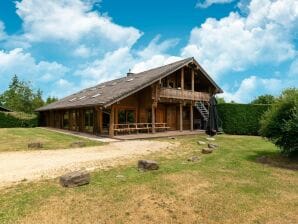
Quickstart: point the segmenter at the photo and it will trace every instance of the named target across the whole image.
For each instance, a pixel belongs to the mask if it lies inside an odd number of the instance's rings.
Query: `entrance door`
[[[168,105],[167,108],[167,117],[166,115],[167,119],[167,125],[171,128],[168,130],[175,130],[177,129],[176,125],[177,127],[176,122],[176,106],[174,105]]]

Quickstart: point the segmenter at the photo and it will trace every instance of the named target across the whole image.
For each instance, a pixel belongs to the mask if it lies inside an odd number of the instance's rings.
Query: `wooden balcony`
[[[160,91],[160,97],[162,98],[177,99],[181,99],[197,101],[209,101],[210,97],[209,93],[203,92],[193,92],[189,90],[182,90],[170,88],[161,88]]]

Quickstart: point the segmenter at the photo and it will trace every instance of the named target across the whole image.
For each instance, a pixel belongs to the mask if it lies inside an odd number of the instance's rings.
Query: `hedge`
[[[270,105],[252,104],[243,104],[227,103],[217,105],[218,111],[219,116],[222,121],[222,126],[224,133],[230,134],[249,135],[259,135],[260,123],[261,116],[269,109]]]
[[[36,115],[34,113],[33,115],[20,112],[0,112],[0,128],[4,128],[23,127],[36,127],[38,124],[38,119]]]

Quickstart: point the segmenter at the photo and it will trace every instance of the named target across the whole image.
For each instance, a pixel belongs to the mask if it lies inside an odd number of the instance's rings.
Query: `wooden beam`
[[[181,68],[181,89],[183,92],[184,88],[184,68]]]
[[[114,112],[115,108],[114,110],[114,105],[111,105],[110,121],[109,134],[110,137],[112,137],[114,136]]]
[[[180,121],[180,131],[183,131],[183,105],[184,104],[180,103],[180,117],[179,115]]]
[[[79,111],[79,131],[82,132],[84,131],[84,123],[83,125],[84,121],[84,116],[83,109],[80,108]]]
[[[152,133],[155,133],[155,114],[156,102],[153,102],[152,105],[151,111],[152,109],[151,114],[151,115],[152,121],[151,119],[152,127]]]
[[[190,130],[193,131],[193,122],[194,124],[193,115],[193,104],[191,101],[190,108]]]
[[[103,113],[101,108],[99,111],[99,134],[103,134]]]
[[[190,70],[192,71],[191,75],[192,85],[192,92],[194,92],[194,86],[195,82],[194,77],[194,69]]]

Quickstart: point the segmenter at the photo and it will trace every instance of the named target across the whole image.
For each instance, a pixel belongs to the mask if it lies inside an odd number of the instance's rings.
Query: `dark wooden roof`
[[[105,82],[95,86],[88,88],[66,97],[58,101],[40,108],[35,111],[43,111],[56,109],[69,108],[86,107],[96,105],[98,105],[106,107],[152,84],[160,79],[189,64],[194,63],[202,72],[210,82],[216,89],[217,93],[223,92],[218,86],[201,67],[193,58],[187,58],[182,60],[166,65],[152,69],[139,73],[131,74],[127,76],[117,79]]]

